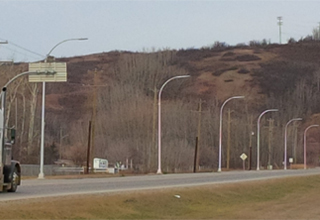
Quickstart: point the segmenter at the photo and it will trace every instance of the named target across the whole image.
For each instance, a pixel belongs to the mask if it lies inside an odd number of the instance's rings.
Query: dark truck
[[[0,177],[0,191],[15,192],[18,186],[21,182],[21,168],[20,163],[12,158],[12,147],[15,141],[15,133],[16,133],[14,128],[7,128],[5,124],[6,113],[5,110],[6,88],[7,87],[3,87],[1,94],[1,98],[0,121],[0,167],[2,175]]]

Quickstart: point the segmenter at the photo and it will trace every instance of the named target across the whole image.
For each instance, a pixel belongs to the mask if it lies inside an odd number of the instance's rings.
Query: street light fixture
[[[191,76],[189,75],[179,75],[181,76],[176,76],[169,79],[164,83],[163,84],[160,89],[158,95],[158,167],[157,174],[162,174],[161,165],[161,97],[162,91],[166,84],[175,79],[186,78]]]
[[[285,138],[284,143],[285,141],[284,156],[284,170],[288,169],[287,168],[287,128],[290,123],[294,121],[300,121],[303,119],[301,118],[294,118],[290,120],[289,120],[286,125],[285,128]]]
[[[260,152],[260,122],[261,118],[265,113],[270,112],[274,112],[279,110],[277,109],[269,109],[264,111],[259,115],[257,123],[257,170],[261,169],[259,168]]]
[[[220,118],[219,135],[219,161],[218,172],[221,172],[221,156],[222,140],[222,116],[223,108],[226,104],[229,101],[233,99],[236,99],[245,98],[245,96],[234,96],[229,98],[222,104],[222,105],[220,109]]]
[[[40,172],[38,176],[38,179],[43,179],[44,177],[43,169],[44,161],[44,136],[45,118],[45,86],[46,84],[43,80],[42,85],[42,102],[41,121],[41,140],[40,159]],[[46,56],[46,58],[44,62],[47,62],[49,57],[51,53],[56,47],[65,42],[72,41],[84,40],[88,40],[88,38],[70,38],[72,39],[67,39],[60,42],[53,47]]]
[[[304,169],[308,168],[307,167],[306,162],[306,134],[309,129],[313,127],[319,127],[319,125],[311,125],[307,127],[304,132]]]

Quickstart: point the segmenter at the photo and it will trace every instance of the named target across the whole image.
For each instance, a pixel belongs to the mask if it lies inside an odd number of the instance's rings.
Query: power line
[[[9,45],[12,45],[18,48],[30,53],[38,56],[42,58],[45,58],[45,55],[43,55],[28,49],[21,46],[12,42],[13,41],[7,41]],[[1,38],[0,38],[0,40],[5,40]]]
[[[1,48],[2,49],[7,50],[13,52],[15,54],[16,53],[24,56],[28,56],[24,53],[11,48],[7,45]],[[33,58],[37,59],[39,58],[33,55],[27,55],[30,56]]]
[[[8,44],[12,44],[12,45],[17,47],[28,52],[43,58],[45,58],[45,56],[40,54],[36,52],[34,52],[30,50],[18,45],[13,43],[10,41],[8,41]]]

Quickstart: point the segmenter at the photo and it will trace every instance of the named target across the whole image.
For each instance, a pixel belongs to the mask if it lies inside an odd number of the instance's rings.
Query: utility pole
[[[201,131],[201,121],[202,105],[202,101],[200,98],[198,109],[198,133],[196,139],[195,157],[194,168],[194,173],[196,173],[198,171],[199,167],[199,157],[200,159],[199,152],[199,146]]]
[[[88,139],[87,154],[86,168],[85,173],[88,174],[89,174],[90,158],[90,151],[91,147],[90,149],[91,137],[91,127],[92,129],[91,125],[92,125],[91,121],[89,121],[88,134]]]
[[[248,170],[251,170],[252,164],[252,136],[254,135],[253,128],[253,117],[254,116],[250,115],[250,127],[249,142],[249,151],[248,166]]]
[[[281,41],[281,25],[283,24],[282,19],[282,18],[280,15],[278,18],[277,16],[279,28],[279,44],[283,43]]]
[[[297,135],[297,130],[298,130],[296,125],[294,125],[294,138],[293,153],[294,162],[296,165],[297,159],[297,151],[296,153],[297,145],[298,138]]]
[[[93,162],[95,154],[94,152],[95,150],[95,129],[96,125],[95,121],[96,117],[97,101],[97,69],[95,69],[94,74],[93,92],[92,108],[92,112],[91,129],[91,152],[90,156],[91,156],[90,160],[92,164],[91,163],[92,173],[93,171],[93,166],[94,162]]]

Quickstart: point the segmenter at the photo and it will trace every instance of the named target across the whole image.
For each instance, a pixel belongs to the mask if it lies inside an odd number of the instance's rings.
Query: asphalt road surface
[[[0,193],[0,201],[4,201],[25,199],[47,197],[58,196],[77,195],[126,191],[135,190],[158,189],[174,187],[192,186],[196,186],[214,184],[233,183],[247,181],[261,180],[288,177],[291,176],[320,175],[320,168],[313,168],[315,169],[299,170],[275,170],[245,171],[224,172],[218,173],[214,172],[206,173],[175,174],[157,175],[147,175],[122,177],[102,178],[63,179],[42,179],[22,180],[22,184],[15,193]]]

